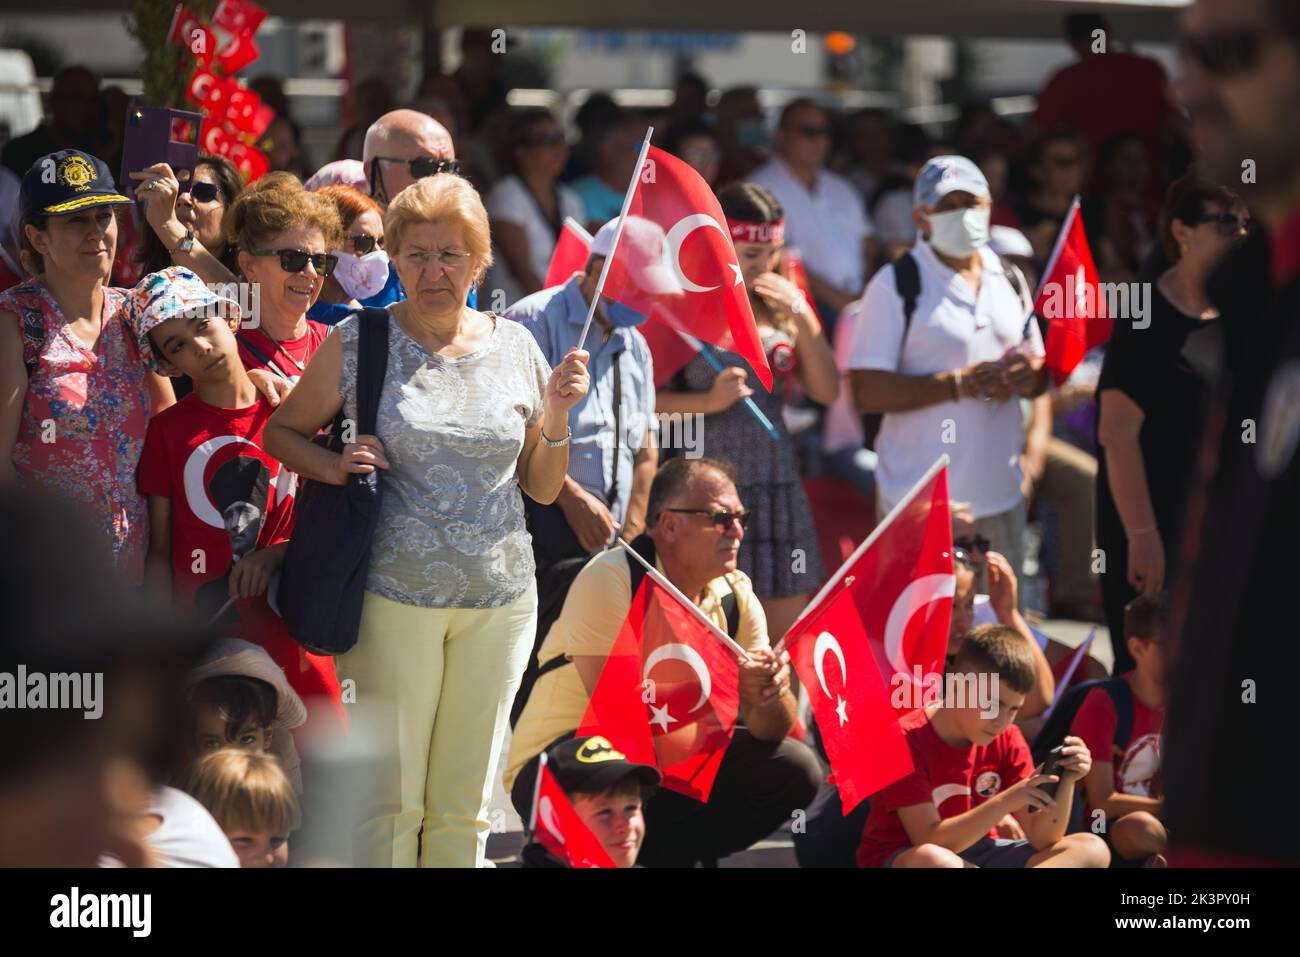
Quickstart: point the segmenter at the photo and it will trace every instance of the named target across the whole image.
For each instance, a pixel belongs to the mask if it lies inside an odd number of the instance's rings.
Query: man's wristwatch
[[[168,251],[173,254],[179,252],[190,253],[193,249],[196,237],[192,227],[187,227],[185,235],[174,248]]]

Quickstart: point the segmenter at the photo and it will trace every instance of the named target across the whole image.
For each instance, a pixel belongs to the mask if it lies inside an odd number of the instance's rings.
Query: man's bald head
[[[456,158],[453,140],[447,129],[427,114],[408,109],[399,109],[383,115],[368,128],[363,145],[363,161],[372,196],[385,203],[415,181],[409,169],[409,160],[423,158],[449,160]],[[375,170],[377,156],[384,158]]]

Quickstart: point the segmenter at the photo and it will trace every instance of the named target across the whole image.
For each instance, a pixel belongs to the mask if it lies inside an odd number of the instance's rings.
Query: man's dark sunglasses
[[[1184,58],[1198,62],[1202,68],[1212,75],[1227,76],[1250,71],[1258,65],[1265,45],[1271,36],[1265,30],[1235,29],[1210,32],[1202,34],[1185,34],[1178,42]]]
[[[1218,234],[1225,237],[1235,236],[1240,231],[1249,232],[1252,224],[1249,217],[1240,218],[1230,213],[1219,213],[1217,214],[1204,214],[1195,221],[1199,224],[1208,223],[1215,223]]]
[[[418,157],[410,160],[388,157],[374,157],[375,162],[407,163],[412,177],[418,179],[446,172],[457,174],[461,173],[461,166],[459,161],[455,159],[438,159],[427,157]]]
[[[723,531],[729,529],[733,521],[738,521],[743,530],[753,513],[747,510],[738,511],[682,508],[666,508],[662,511],[690,514],[699,514],[709,516],[711,524],[715,525]]]
[[[190,187],[189,192],[193,201],[199,203],[208,203],[217,199],[219,195],[219,191],[216,184],[203,182],[196,182]]]
[[[310,261],[317,273],[322,276],[327,277],[331,275],[337,263],[337,257],[331,254],[319,253],[314,254],[294,249],[282,249],[278,250],[262,249],[251,249],[250,253],[257,256],[278,255],[281,268],[288,273],[301,273]]]
[[[347,243],[351,245],[356,255],[366,255],[372,252],[376,247],[383,248],[384,244],[384,237],[375,237],[366,235],[346,236]]]
[[[953,543],[955,547],[964,551],[969,554],[977,551],[986,555],[990,549],[991,542],[988,537],[981,535],[970,536],[954,539]]]

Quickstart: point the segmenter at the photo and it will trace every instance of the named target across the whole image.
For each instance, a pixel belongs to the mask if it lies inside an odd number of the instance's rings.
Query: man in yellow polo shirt
[[[771,833],[812,800],[825,774],[811,749],[787,737],[794,723],[796,703],[789,686],[789,655],[775,656],[770,646],[764,613],[746,575],[735,568],[746,520],[729,463],[678,457],[661,466],[652,484],[647,509],[647,534],[634,543],[676,587],[751,654],[739,669],[740,712],[735,735],[722,761],[709,801],[705,804],[661,788],[645,805],[647,837],[638,861],[646,866],[692,866],[740,851]],[[606,658],[626,618],[632,599],[630,558],[619,548],[597,554],[574,579],[561,611],[537,654],[542,669],[514,730],[504,781],[521,816],[529,810],[540,751],[575,734]],[[560,657],[565,663],[546,667]]]

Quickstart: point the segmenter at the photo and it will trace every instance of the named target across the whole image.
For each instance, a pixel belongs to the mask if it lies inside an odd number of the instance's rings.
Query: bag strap
[[[904,317],[904,330],[899,349],[900,359],[920,293],[920,283],[919,268],[913,255],[909,252],[893,262],[895,287],[898,294],[902,300]]]
[[[626,350],[621,348],[613,357],[614,384],[613,389],[614,419],[614,434],[612,478],[606,497],[606,501],[611,511],[615,506],[617,502],[621,443],[622,436],[621,429],[622,381],[621,358]]]
[[[358,434],[374,435],[376,430],[378,409],[388,363],[389,317],[387,310],[368,307],[364,307],[357,313],[359,327],[357,380],[356,385],[357,426]]]
[[[1117,719],[1113,743],[1113,748],[1116,754],[1121,756],[1126,752],[1131,735],[1134,718],[1134,709],[1132,691],[1127,681],[1122,677],[1115,677],[1102,682],[1114,705]]]
[[[239,336],[238,341],[261,361],[266,364],[277,374],[287,380],[293,378],[285,372],[272,356],[254,344],[251,336]]]

